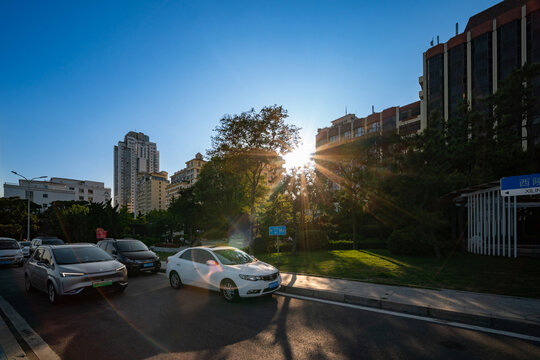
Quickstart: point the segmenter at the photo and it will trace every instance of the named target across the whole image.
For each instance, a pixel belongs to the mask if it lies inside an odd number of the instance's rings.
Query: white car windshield
[[[256,259],[250,255],[242,251],[234,249],[224,249],[222,250],[215,250],[213,251],[223,265],[233,265],[249,263],[256,261]]]

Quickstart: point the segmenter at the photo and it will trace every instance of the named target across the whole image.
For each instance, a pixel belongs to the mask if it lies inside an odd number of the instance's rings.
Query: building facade
[[[144,215],[153,210],[167,210],[166,197],[166,188],[169,183],[168,178],[168,173],[164,171],[160,172],[144,173],[139,173],[137,177],[136,200],[135,207],[135,211]]]
[[[44,210],[50,207],[51,203],[55,201],[87,201],[101,203],[107,203],[111,201],[111,188],[104,188],[104,183],[92,181],[60,178],[51,178],[51,181],[28,181],[20,179],[18,184],[14,184],[4,183],[4,198],[17,197],[23,199],[28,199],[40,206]]]
[[[166,206],[168,207],[173,199],[178,193],[179,190],[185,188],[192,186],[196,182],[199,177],[202,168],[206,162],[203,157],[201,153],[197,153],[194,158],[190,160],[185,162],[186,166],[185,168],[174,173],[171,177],[170,183],[167,187],[166,192]]]
[[[463,33],[458,32],[456,27],[456,35],[445,43],[437,44],[426,51],[423,55],[423,63],[426,101],[425,110],[427,120],[436,110],[446,121],[456,114],[459,105],[465,100],[474,111],[489,111],[481,100],[496,92],[500,81],[505,80],[512,71],[527,63],[540,63],[540,0],[506,0],[471,17]],[[519,119],[517,126],[521,127],[522,145],[524,149],[540,142],[540,113],[532,114],[529,119]],[[540,98],[540,77],[532,80],[533,95]]]
[[[117,146],[114,147],[114,205],[125,206],[130,212],[134,212],[135,202],[135,185],[138,173],[155,173],[159,172],[159,152],[155,143],[149,141],[149,136],[139,132],[128,132],[125,136],[123,141],[119,141]]]
[[[399,106],[388,108],[380,112],[375,112],[363,118],[359,118],[354,114],[348,114],[333,121],[331,126],[318,130],[316,137],[316,150],[319,151],[347,142],[365,138],[373,134],[397,133],[403,135],[408,135],[416,133],[425,128],[426,123],[423,119],[421,111],[421,100],[401,107]]]

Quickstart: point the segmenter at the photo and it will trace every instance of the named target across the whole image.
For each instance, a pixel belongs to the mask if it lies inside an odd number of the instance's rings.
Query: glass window
[[[74,247],[60,248],[56,248],[52,250],[56,259],[56,263],[60,265],[83,263],[106,261],[113,260],[113,258],[101,249],[95,246],[72,246]]]
[[[43,250],[43,249],[38,248],[34,253],[33,258],[36,261],[40,261],[41,259],[42,254]]]
[[[0,249],[19,249],[19,246],[16,240],[0,240]]]
[[[355,135],[356,137],[363,136],[365,133],[365,131],[363,127],[360,127],[356,129],[356,133]]]
[[[44,192],[43,197],[44,198],[48,198],[48,194],[45,194]]]
[[[243,264],[253,262],[257,260],[252,256],[242,251],[235,249],[224,249],[222,250],[215,250],[214,253],[218,258],[222,264],[227,265],[232,265]]]
[[[50,265],[54,264],[50,253],[48,249],[43,249],[41,260],[41,261],[46,263]]]
[[[428,59],[427,62],[427,97],[428,115],[437,110],[440,111],[443,109],[443,67],[444,61],[443,54],[439,54]]]
[[[199,263],[204,264],[209,260],[215,260],[211,254],[208,251],[199,249],[193,249],[193,261]]]
[[[338,140],[338,136],[336,135],[332,136],[329,138],[330,143],[331,142],[336,142]]]
[[[192,251],[191,249],[186,251],[182,254],[181,258],[185,260],[192,261],[193,261],[192,254],[191,256]]]

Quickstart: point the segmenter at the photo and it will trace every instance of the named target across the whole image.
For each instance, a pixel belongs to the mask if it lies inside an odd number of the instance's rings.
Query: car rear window
[[[19,246],[16,240],[0,240],[0,249],[19,249]]]
[[[57,248],[53,249],[53,253],[57,264],[62,265],[82,263],[95,262],[114,260],[111,256],[101,249],[97,247],[91,246],[87,246],[83,247],[77,246],[78,247]]]

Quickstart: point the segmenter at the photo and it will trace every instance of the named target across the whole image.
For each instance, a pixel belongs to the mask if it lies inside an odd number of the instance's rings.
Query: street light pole
[[[30,196],[29,198],[30,192],[30,182],[37,179],[45,178],[48,176],[45,176],[35,177],[29,180],[24,176],[14,171],[10,171],[14,174],[23,178],[27,181],[27,195],[26,193],[27,201],[27,241],[31,241],[30,236]]]

